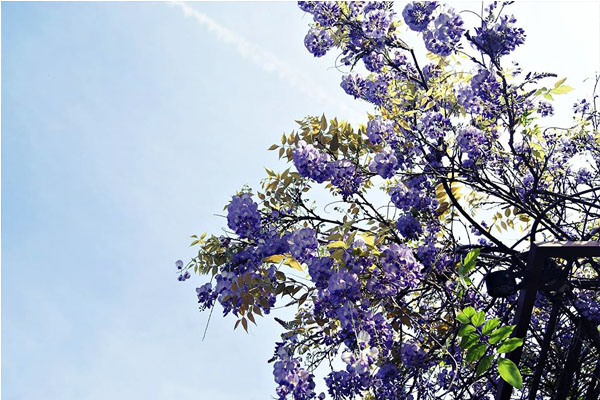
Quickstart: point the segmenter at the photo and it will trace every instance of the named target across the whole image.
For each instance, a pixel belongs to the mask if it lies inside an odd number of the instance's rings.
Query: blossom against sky
[[[187,250],[181,246],[189,235],[205,231],[217,232],[223,224],[222,207],[244,183],[256,187],[265,167],[277,166],[276,156],[265,149],[306,114],[324,114],[359,121],[366,106],[343,93],[333,57],[313,58],[303,45],[309,19],[292,3],[192,3],[183,6],[160,3],[2,3],[2,269],[2,395],[12,399],[48,398],[67,399],[198,399],[266,399],[273,394],[272,366],[267,363],[280,327],[266,318],[248,334],[232,330],[233,320],[213,317],[205,342],[201,341],[207,317],[194,307],[196,279],[178,283],[172,262]],[[522,2],[512,8],[527,32],[527,42],[514,53],[524,68],[551,71],[567,77],[576,91],[555,103],[568,107],[591,88],[582,81],[600,69],[600,3],[566,2],[542,3]],[[455,4],[459,10],[477,3]]]

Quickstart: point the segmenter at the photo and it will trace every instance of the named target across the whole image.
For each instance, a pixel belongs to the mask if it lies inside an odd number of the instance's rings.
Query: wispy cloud
[[[235,48],[238,54],[247,59],[266,72],[274,74],[280,79],[298,91],[308,96],[347,112],[354,114],[364,114],[364,110],[361,111],[355,108],[340,103],[339,99],[332,96],[307,75],[289,65],[275,54],[248,40],[242,36],[221,25],[210,17],[185,3],[179,2],[171,2],[171,4],[180,8],[186,16],[194,19],[204,26],[218,38],[222,42]]]

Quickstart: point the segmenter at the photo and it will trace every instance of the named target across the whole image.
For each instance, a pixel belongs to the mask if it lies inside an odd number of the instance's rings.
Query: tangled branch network
[[[192,236],[198,252],[188,263],[176,262],[180,281],[196,273],[211,279],[196,289],[201,310],[219,307],[244,329],[275,308],[292,307],[295,318],[280,322],[284,330],[271,358],[278,399],[492,399],[502,379],[516,387],[515,396],[524,397],[557,292],[566,296],[540,389],[538,398],[548,398],[555,388],[575,323],[585,320],[591,336],[600,322],[599,296],[589,283],[597,281],[600,266],[595,258],[570,266],[567,286],[551,286],[552,277],[561,276],[568,267],[558,262],[548,266],[548,283],[538,295],[529,334],[525,340],[511,337],[517,288],[495,297],[485,289],[485,275],[502,269],[520,282],[531,242],[600,239],[600,134],[596,92],[575,104],[570,127],[547,126],[554,98],[573,90],[564,80],[548,72],[526,72],[517,63],[505,61],[527,38],[506,3],[491,3],[480,15],[470,11],[458,12],[438,2],[413,2],[397,11],[391,2],[298,2],[300,9],[314,18],[303,43],[316,58],[337,51],[339,68],[347,72],[341,77],[341,89],[360,102],[371,103],[377,111],[356,127],[339,120],[310,116],[299,121],[299,127],[270,148],[291,165],[280,173],[269,169],[259,191],[244,188],[227,204],[227,234]],[[593,345],[582,350],[581,364],[573,394],[577,399],[594,378],[599,352]],[[329,208],[310,200],[317,186],[331,197]],[[521,346],[525,349],[519,369],[503,355]],[[316,390],[318,366],[325,384],[323,394]],[[421,38],[412,46],[405,37]]]

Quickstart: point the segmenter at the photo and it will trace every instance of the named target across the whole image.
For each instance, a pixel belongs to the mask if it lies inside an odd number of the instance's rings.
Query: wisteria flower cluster
[[[305,2],[297,3],[311,21],[304,43],[309,53],[317,57],[336,51],[341,72],[341,89],[355,100],[369,103],[373,110],[356,128],[341,120],[310,116],[298,121],[298,128],[269,148],[290,165],[283,171],[268,170],[258,192],[245,187],[225,206],[228,230],[221,236],[202,235],[192,237],[198,252],[187,265],[177,261],[178,280],[185,281],[194,273],[211,276],[196,289],[200,310],[219,308],[247,332],[258,318],[284,307],[294,307],[294,317],[285,321],[275,316],[283,331],[271,360],[278,399],[336,399],[492,399],[503,381],[519,390],[518,398],[526,398],[533,376],[537,361],[550,320],[556,326],[551,345],[546,347],[550,361],[540,378],[539,398],[550,398],[562,373],[563,361],[579,347],[579,381],[569,389],[571,398],[589,398],[600,349],[595,345],[599,326],[600,259],[584,258],[575,262],[554,261],[547,263],[526,338],[512,336],[518,292],[523,285],[531,243],[542,241],[600,241],[600,119],[596,97],[575,101],[572,124],[565,128],[544,125],[555,112],[554,98],[574,90],[552,73],[530,71],[505,60],[525,43],[525,33],[505,3],[492,2],[470,27],[468,15],[439,2]],[[518,369],[505,355],[522,346],[523,354]],[[490,287],[491,277],[502,275],[507,280],[498,288]],[[419,43],[407,43],[416,33]]]

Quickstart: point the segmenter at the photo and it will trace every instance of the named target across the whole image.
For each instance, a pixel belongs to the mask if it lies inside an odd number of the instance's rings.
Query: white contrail
[[[330,95],[306,75],[296,70],[269,51],[249,41],[236,33],[221,25],[205,14],[189,6],[188,4],[180,2],[171,2],[171,4],[177,6],[183,10],[185,16],[193,18],[217,36],[219,40],[234,47],[239,54],[267,72],[275,74],[282,80],[289,84],[295,89],[310,97],[316,98],[321,101],[329,104],[339,109],[343,109],[347,113],[362,115],[366,114],[364,110],[360,111],[342,104]]]

